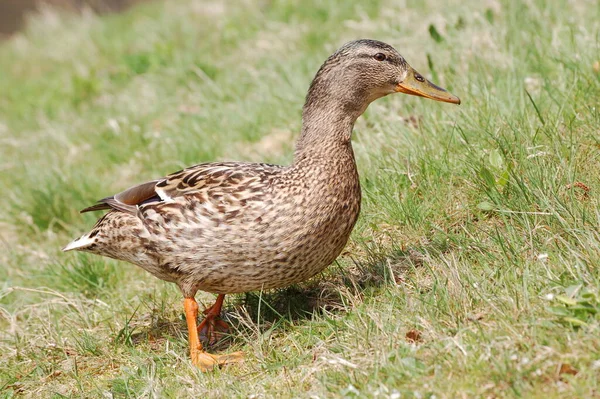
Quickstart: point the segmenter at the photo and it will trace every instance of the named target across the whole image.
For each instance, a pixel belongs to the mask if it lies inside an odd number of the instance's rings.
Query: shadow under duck
[[[160,279],[176,283],[183,293],[192,362],[204,371],[218,365],[242,360],[242,353],[219,355],[206,353],[199,339],[199,333],[205,333],[210,338],[215,331],[228,327],[219,317],[225,294],[282,287],[306,280],[320,272],[334,261],[346,244],[360,212],[361,192],[351,141],[354,123],[372,101],[396,91],[460,105],[460,99],[430,82],[412,68],[392,46],[379,41],[362,39],[345,44],[326,60],[311,83],[302,113],[302,127],[291,166],[282,166],[259,163],[227,162],[199,164],[159,179],[138,185],[107,198],[82,211],[109,210],[96,224],[91,231],[67,245],[63,251],[79,250],[130,262],[141,267]],[[198,290],[219,294],[216,303],[205,311],[206,318],[197,326],[198,306],[194,298]]]

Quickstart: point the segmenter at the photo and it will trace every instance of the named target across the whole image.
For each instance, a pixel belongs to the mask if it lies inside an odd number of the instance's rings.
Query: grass
[[[246,397],[533,398],[598,397],[600,376],[600,196],[600,107],[600,10],[594,1],[381,1],[365,2],[275,0],[271,1],[198,2],[186,1],[143,4],[117,16],[71,15],[47,8],[30,19],[27,30],[0,44],[0,165],[4,204],[0,219],[0,397]],[[244,350],[247,363],[202,375],[189,363],[180,294],[175,286],[157,280],[137,267],[97,257],[61,253],[59,248],[92,225],[96,215],[79,215],[78,210],[109,194],[191,164],[218,159],[290,162],[305,91],[322,61],[342,43],[363,36],[393,43],[414,67],[463,99],[460,108],[408,96],[393,96],[374,103],[356,125],[354,142],[363,188],[363,211],[346,251],[325,273],[302,285],[278,291],[228,297],[228,317],[236,329],[227,351]],[[208,305],[213,296],[201,293],[197,299]]]

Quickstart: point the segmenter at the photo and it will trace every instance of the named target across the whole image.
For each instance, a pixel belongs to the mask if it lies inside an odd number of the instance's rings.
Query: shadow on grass
[[[272,290],[265,292],[249,292],[238,298],[237,307],[243,306],[253,322],[261,324],[269,323],[294,322],[309,319],[314,315],[326,312],[343,312],[347,310],[348,296],[361,297],[365,291],[378,289],[395,280],[394,276],[405,273],[412,268],[420,264],[420,260],[412,253],[401,251],[396,251],[386,256],[381,256],[364,263],[353,261],[347,266],[343,267],[337,263],[307,282],[276,290]]]
[[[230,333],[214,345],[209,345],[210,350],[222,350],[235,343],[243,344],[249,335],[265,333],[269,329],[296,325],[324,313],[339,313],[346,312],[351,298],[361,298],[365,291],[373,293],[391,283],[397,284],[413,269],[422,265],[425,254],[442,253],[444,249],[433,243],[417,249],[396,250],[386,255],[369,255],[369,261],[363,263],[354,261],[343,267],[337,262],[322,273],[307,282],[280,289],[263,292],[251,292],[235,296],[222,314],[223,318],[231,326]],[[163,313],[158,310],[149,315],[151,322],[144,327],[137,328],[135,320],[141,316],[133,314],[126,321],[125,325],[114,341],[133,346],[148,342],[152,348],[155,342],[162,342],[186,334],[186,325],[182,312],[178,318],[165,318]]]
[[[386,254],[368,253],[366,262],[358,262],[352,259],[348,266],[342,266],[337,262],[319,275],[304,283],[266,292],[250,292],[238,297],[236,304],[237,309],[243,308],[247,316],[256,324],[268,328],[269,324],[280,323],[285,324],[310,319],[313,315],[325,312],[343,312],[347,310],[348,296],[362,298],[364,292],[369,292],[373,295],[388,284],[401,284],[405,277],[414,269],[422,266],[426,258],[436,257],[448,252],[465,243],[456,237],[442,234],[430,240],[427,244],[394,250]]]
[[[348,305],[362,299],[365,292],[374,295],[388,284],[401,284],[414,269],[422,266],[426,258],[435,257],[447,252],[460,244],[447,237],[434,239],[423,245],[394,250],[386,254],[367,253],[366,262],[358,262],[352,259],[343,266],[336,262],[322,273],[306,282],[281,289],[235,295],[223,312],[222,317],[231,327],[229,333],[216,343],[207,347],[211,350],[223,350],[233,344],[243,344],[249,340],[272,329],[284,329],[289,326],[301,324],[317,315],[328,313],[342,313],[348,310]],[[115,342],[133,346],[146,343],[159,348],[165,340],[179,339],[188,333],[183,312],[178,312],[179,317],[165,317],[164,312],[157,309],[145,317],[151,317],[150,323],[145,322],[143,327],[134,326],[140,321],[140,315],[133,314],[126,320],[125,327],[118,333]]]

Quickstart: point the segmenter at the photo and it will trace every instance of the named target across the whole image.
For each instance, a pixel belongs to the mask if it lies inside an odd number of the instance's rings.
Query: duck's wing
[[[136,214],[137,210],[137,206],[145,201],[156,199],[157,195],[155,188],[157,184],[164,179],[159,179],[137,185],[112,196],[99,200],[97,204],[86,208],[80,211],[82,213],[101,210],[114,209],[127,213]]]
[[[269,176],[282,167],[266,164],[227,162],[222,163],[208,163],[196,165],[174,173],[163,178],[136,185],[112,196],[99,200],[97,204],[83,209],[81,213],[100,210],[112,209],[131,214],[136,215],[140,206],[174,201],[180,197],[205,192],[210,196],[217,197],[237,191],[259,192],[268,184]]]

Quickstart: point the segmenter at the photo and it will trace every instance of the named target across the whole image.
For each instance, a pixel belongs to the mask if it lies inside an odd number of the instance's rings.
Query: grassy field
[[[236,0],[231,2],[182,0],[138,6],[122,14],[100,17],[88,12],[75,16],[48,9],[31,18],[27,30],[0,44],[0,163],[3,206],[0,218],[0,397],[58,397],[121,398],[155,397],[264,398],[274,397],[481,398],[600,398],[600,8],[595,0],[485,0],[274,1]],[[354,143],[363,189],[363,211],[346,251],[323,275],[285,290],[227,297],[227,315],[234,327],[232,338],[214,351],[245,351],[246,363],[202,375],[189,361],[181,295],[175,286],[156,279],[135,266],[93,256],[60,252],[60,247],[90,228],[98,214],[79,215],[78,210],[128,186],[200,162],[229,159],[290,163],[306,88],[323,60],[342,43],[362,36],[392,43],[416,69],[463,99],[460,107],[397,94],[374,103],[355,126]],[[203,293],[197,299],[207,306],[215,297]]]

